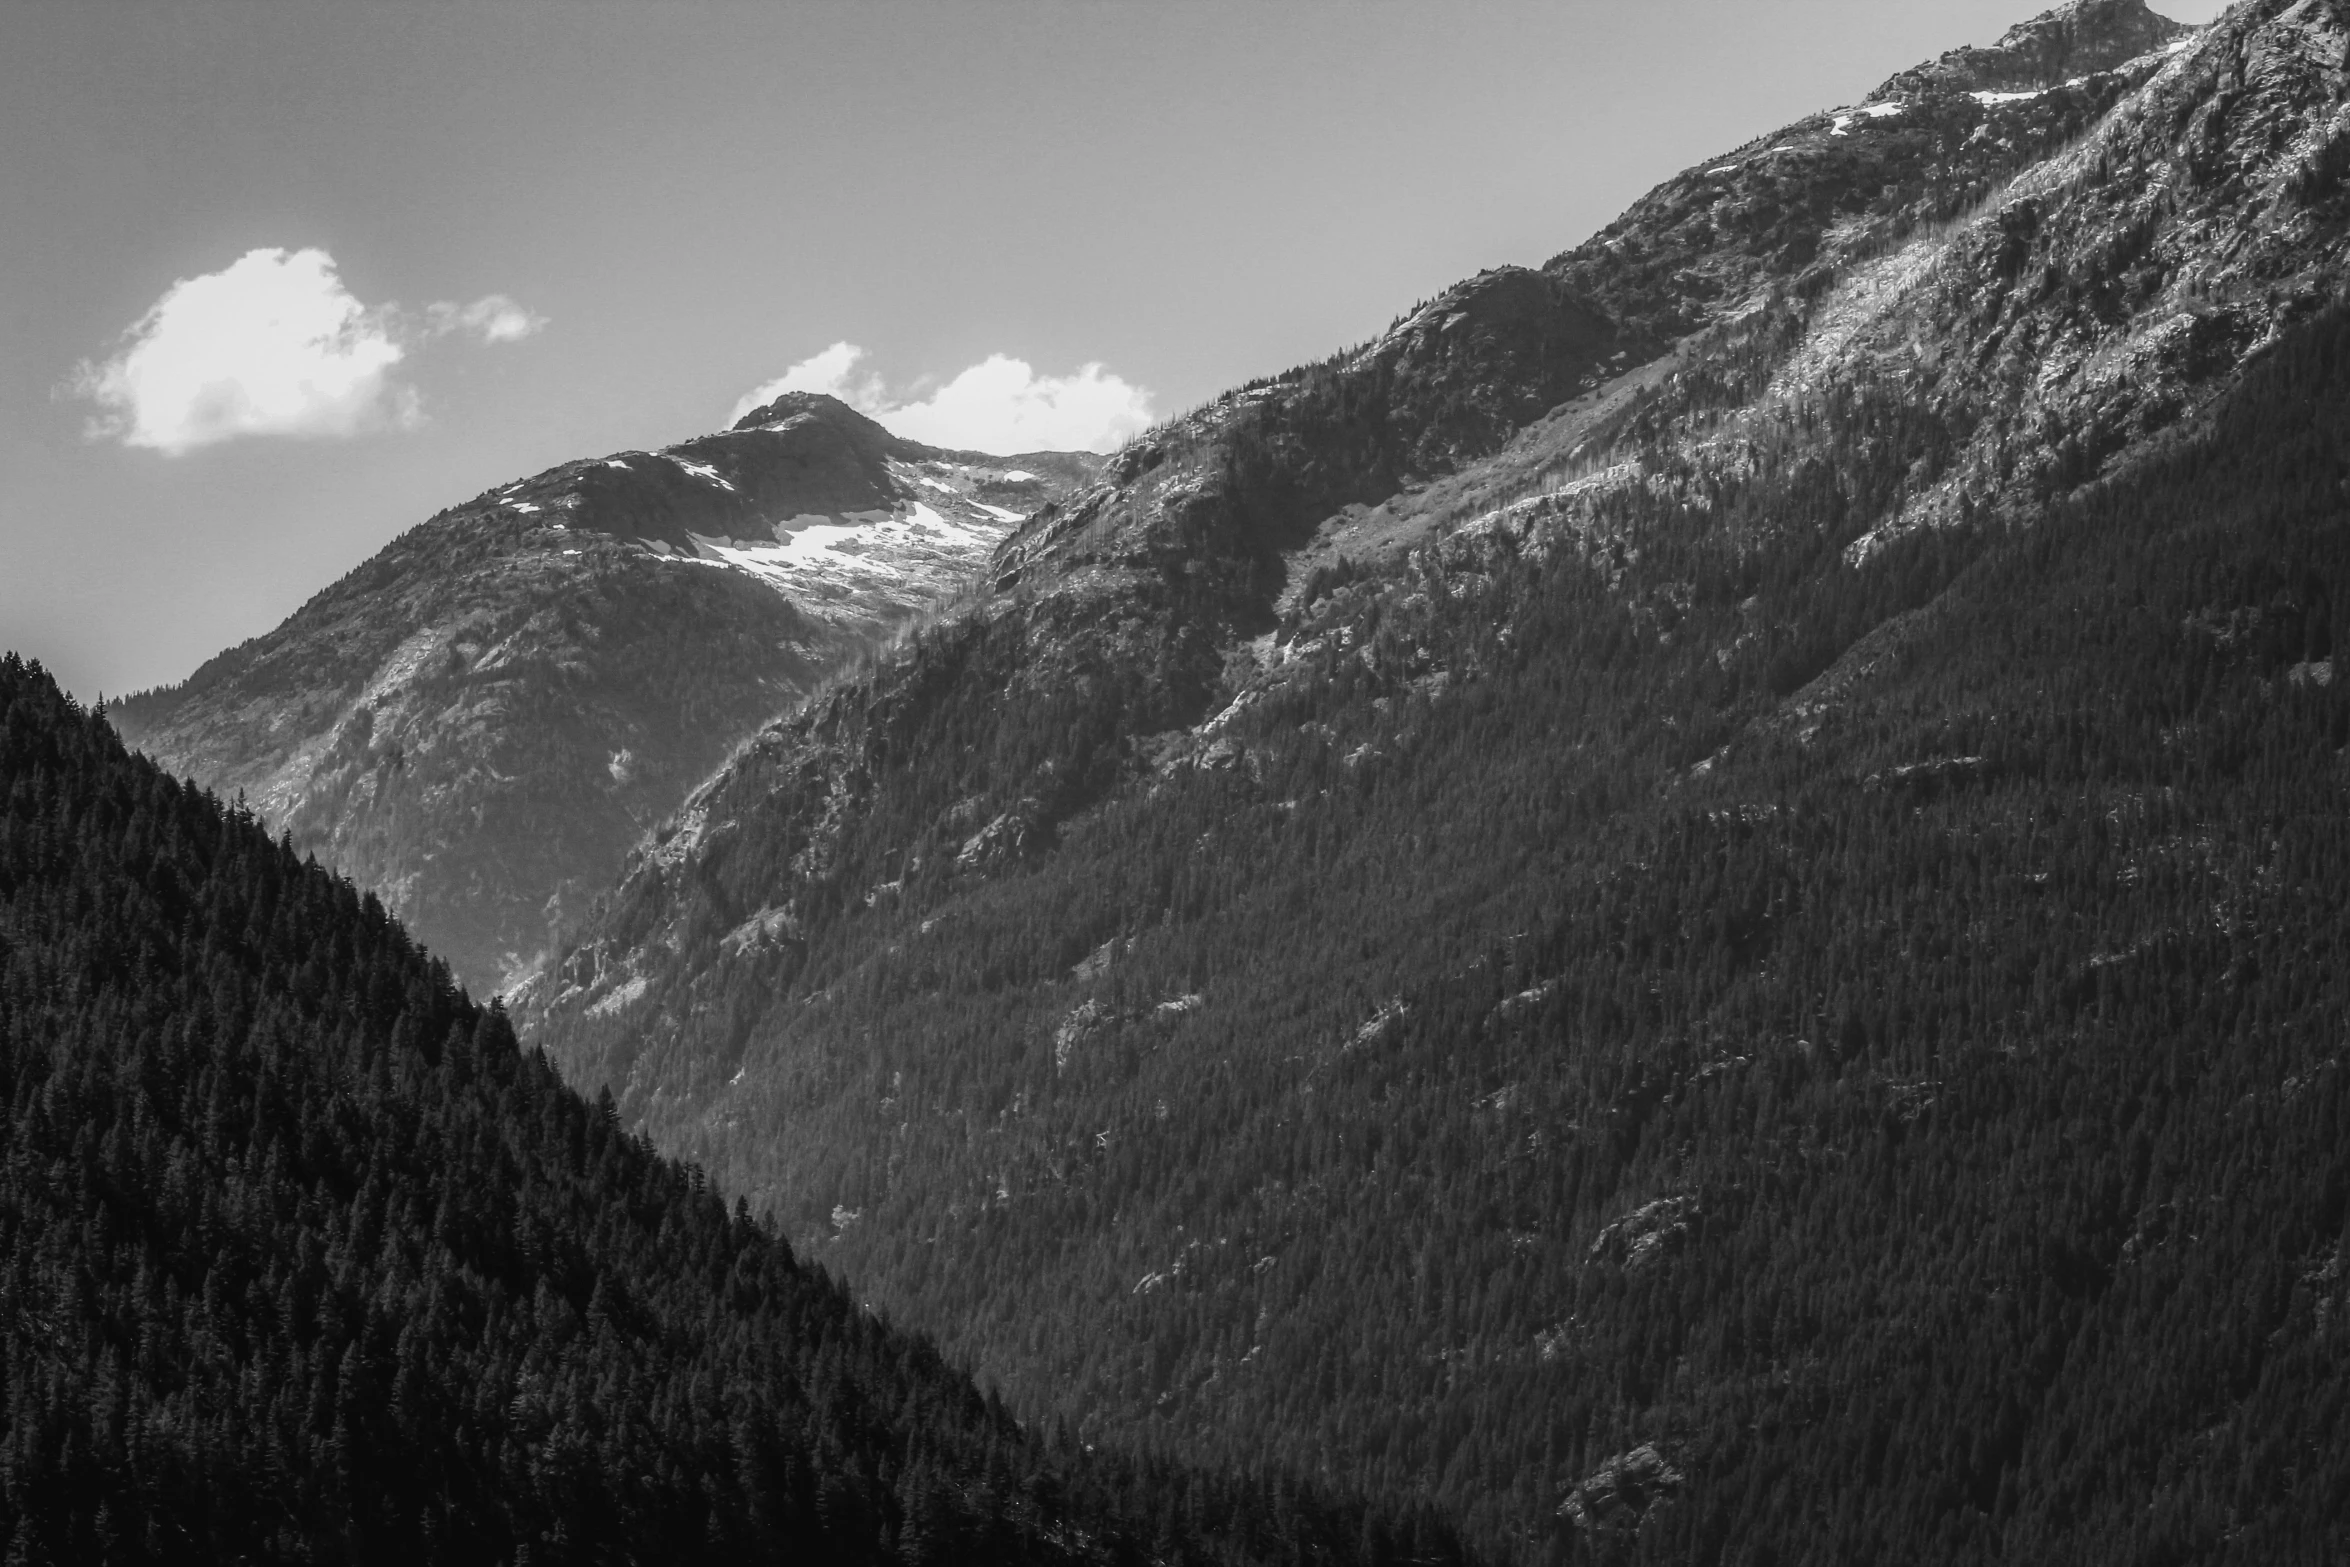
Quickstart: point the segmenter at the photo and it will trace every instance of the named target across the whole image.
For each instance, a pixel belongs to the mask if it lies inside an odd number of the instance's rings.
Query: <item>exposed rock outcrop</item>
[[[1652,1444],[1646,1443],[1609,1459],[1594,1472],[1570,1488],[1558,1512],[1586,1535],[1616,1535],[1634,1532],[1656,1510],[1678,1494],[1686,1482],[1683,1474]]]
[[[1657,1199],[1606,1225],[1588,1247],[1587,1261],[1608,1262],[1632,1272],[1653,1265],[1687,1244],[1702,1211],[1696,1197],[1681,1195]]]

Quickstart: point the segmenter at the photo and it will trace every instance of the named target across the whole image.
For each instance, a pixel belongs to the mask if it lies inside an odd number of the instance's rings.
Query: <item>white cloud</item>
[[[178,280],[125,334],[115,355],[79,365],[63,390],[96,404],[90,435],[175,456],[242,436],[344,437],[375,429],[411,427],[422,421],[421,398],[392,373],[418,341],[462,330],[493,344],[525,337],[545,323],[504,295],[490,295],[469,305],[429,305],[420,327],[393,307],[367,308],[343,286],[333,257],[322,249],[259,248],[214,273]]]
[[[1109,450],[1154,422],[1150,393],[1090,362],[1070,376],[1038,376],[1027,362],[998,354],[968,368],[917,400],[891,396],[878,375],[858,372],[866,351],[845,341],[837,343],[742,397],[735,406],[734,420],[787,391],[823,392],[839,397],[901,436],[938,446],[1001,454],[1046,450]]]
[[[925,399],[894,410],[883,422],[899,434],[931,444],[1005,454],[1041,450],[1110,450],[1153,423],[1149,394],[1091,362],[1067,377],[1037,376],[1026,362],[998,354],[967,369]]]
[[[460,331],[476,334],[485,345],[519,341],[545,328],[548,319],[527,309],[507,295],[491,293],[467,305],[445,300],[426,306],[425,317],[431,335],[438,336]]]
[[[877,415],[889,406],[880,376],[870,373],[859,379],[854,373],[857,362],[865,356],[865,350],[842,340],[817,354],[788,368],[785,373],[745,393],[736,403],[728,423],[738,422],[748,413],[791,391],[829,394],[870,415]]]

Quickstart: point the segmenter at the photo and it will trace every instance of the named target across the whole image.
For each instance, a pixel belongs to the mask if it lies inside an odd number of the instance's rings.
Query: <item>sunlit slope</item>
[[[1030,1408],[1203,1455],[1263,1454],[1462,1507],[1480,1539],[1534,1558],[2321,1559],[2340,1527],[2338,1045],[2343,699],[2332,656],[2345,569],[2342,121],[2350,24],[2330,5],[2247,4],[2193,36],[2127,3],[2071,6],[1681,175],[1544,269],[1482,273],[1332,360],[1238,390],[1144,438],[997,549],[990,596],[799,716],[766,728],[665,827],[527,998],[531,1036],[665,1146],[691,1151],[907,1317],[935,1327]]]

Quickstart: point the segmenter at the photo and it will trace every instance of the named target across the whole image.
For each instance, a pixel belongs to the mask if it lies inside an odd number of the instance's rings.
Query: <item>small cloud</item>
[[[855,376],[855,365],[867,355],[865,350],[844,340],[788,368],[784,374],[752,389],[739,398],[729,418],[730,424],[788,392],[831,394],[870,416],[878,416],[890,407],[879,375]]]
[[[462,331],[477,336],[486,346],[523,340],[546,327],[548,319],[527,309],[507,295],[492,293],[468,304],[444,301],[427,305],[425,315],[428,330],[434,337]]]
[[[462,330],[487,343],[514,341],[539,329],[545,322],[503,295],[427,307],[421,327],[393,306],[366,307],[343,286],[334,258],[323,249],[257,248],[217,272],[176,281],[126,333],[112,357],[80,363],[60,391],[96,404],[88,435],[174,456],[244,436],[347,437],[371,430],[412,427],[422,422],[422,397],[393,373],[420,341]]]
[[[857,371],[866,351],[843,340],[740,398],[734,420],[788,391],[822,392],[837,396],[900,435],[937,446],[1007,455],[1028,450],[1109,450],[1150,426],[1154,419],[1149,392],[1091,362],[1069,376],[1039,376],[1027,362],[999,354],[966,369],[919,400],[889,395],[879,375]]]
[[[1153,423],[1149,393],[1090,362],[1068,377],[1037,376],[1027,362],[999,354],[967,369],[925,399],[896,409],[882,421],[897,433],[934,445],[1006,454],[1022,451],[1059,450],[1109,451]]]

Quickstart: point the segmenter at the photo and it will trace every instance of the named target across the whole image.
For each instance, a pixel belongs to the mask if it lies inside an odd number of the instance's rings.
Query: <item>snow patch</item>
[[[918,544],[931,554],[944,549],[976,558],[998,542],[994,533],[948,519],[926,503],[916,501],[903,516],[880,511],[850,514],[850,522],[794,520],[776,525],[780,538],[775,544],[746,544],[698,535],[691,536],[704,558],[750,571],[780,586],[797,586],[809,572],[852,572],[859,575],[901,578],[908,572],[890,559]]]
[[[1012,470],[1004,473],[1001,477],[1001,482],[1014,483],[1034,482],[1039,479],[1039,475],[1023,470]]]
[[[1849,128],[1858,118],[1881,119],[1901,115],[1907,106],[1897,101],[1865,105],[1835,117],[1831,127],[1831,135],[1844,136],[1849,133]]]
[[[733,491],[737,488],[712,466],[693,462],[673,454],[665,454],[684,471],[693,476],[715,484],[729,491]]]

